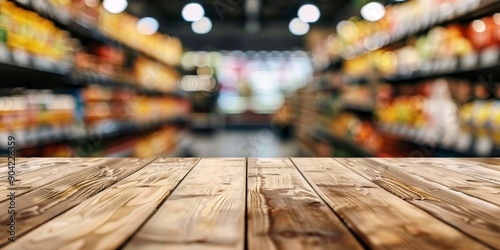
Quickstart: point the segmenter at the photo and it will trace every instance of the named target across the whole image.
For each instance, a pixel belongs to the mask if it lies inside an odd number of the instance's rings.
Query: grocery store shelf
[[[71,81],[70,75],[71,69],[71,65],[64,63],[55,63],[40,59],[19,51],[18,53],[11,53],[4,45],[0,44],[0,76],[2,79],[2,83],[1,87],[20,87],[18,86],[38,88],[41,87],[40,84],[36,84],[33,82],[43,79],[57,87],[65,87],[69,86],[74,87],[75,84]]]
[[[454,23],[471,20],[475,18],[483,16],[488,13],[494,13],[494,11],[500,9],[500,1],[496,0],[482,0],[479,5],[475,8],[468,8],[465,12],[460,14],[448,13],[443,13],[447,15],[436,17],[435,19],[427,24],[416,27],[412,29],[408,29],[401,33],[388,36],[383,40],[381,48],[391,46],[404,41],[409,38],[416,35],[424,33],[436,26],[442,26]],[[371,51],[367,49],[361,45],[354,45],[350,47],[350,51],[355,51],[353,58],[361,56]]]
[[[379,124],[376,129],[388,136],[393,137],[419,146],[426,151],[425,153],[432,155],[438,151],[448,152],[450,154],[457,156],[469,157],[486,156],[492,156],[496,157],[500,156],[500,148],[495,148],[491,141],[484,141],[480,142],[479,138],[471,135],[465,136],[459,133],[439,136],[439,133],[437,133],[428,129],[416,129],[400,125],[385,125]],[[492,138],[487,138],[485,139],[489,140]]]
[[[80,72],[72,72],[72,68],[69,64],[61,63],[55,63],[44,61],[32,56],[25,54],[17,56],[5,49],[5,47],[0,46],[0,76],[2,79],[2,83],[1,87],[10,88],[20,87],[33,89],[60,88],[72,88],[83,87],[89,84],[98,84],[106,87],[131,89],[143,94],[150,95],[172,96],[181,98],[186,97],[185,93],[178,90],[174,92],[168,92],[146,88],[137,84],[123,80],[117,80],[100,74]]]
[[[375,155],[375,153],[371,152],[371,151],[360,146],[348,140],[334,135],[322,129],[318,128],[316,128],[311,134],[311,136],[317,140],[321,141],[325,141],[336,147],[338,147],[350,152],[360,157],[371,157]]]
[[[142,86],[126,80],[113,79],[113,78],[101,74],[86,72],[81,72],[73,74],[73,79],[81,85],[96,84],[106,87],[117,88],[123,88],[137,91],[139,93],[150,95],[156,95],[177,97],[181,98],[186,97],[186,94],[180,91],[172,92],[167,92],[159,90],[152,89],[146,88]]]
[[[321,86],[316,88],[312,91],[315,92],[332,92],[332,93],[341,91],[342,89],[342,87],[338,86]]]
[[[166,152],[160,155],[159,157],[188,157],[192,155],[190,147],[192,144],[192,138],[184,133],[179,136],[181,138],[180,139],[176,146],[175,146]]]
[[[478,80],[481,75],[485,78],[494,77],[498,79],[500,76],[500,57],[498,51],[493,51],[490,53],[486,53],[482,56],[472,55],[473,61],[472,65],[467,62],[466,58],[455,58],[451,60],[442,60],[442,62],[435,62],[435,67],[428,67],[434,70],[433,71],[425,70],[420,70],[405,76],[401,76],[403,75],[387,78],[382,78],[382,81],[393,84],[413,82],[417,82],[422,80],[443,77],[455,77],[466,78],[474,80]],[[437,65],[444,65],[442,64],[457,65],[454,67],[440,67]],[[490,60],[485,60],[484,56],[488,56]]]
[[[187,157],[190,153],[188,148],[184,146],[175,146],[164,153],[160,155],[157,156],[160,157],[165,158],[172,157]],[[108,157],[134,157],[134,148],[129,148],[122,151],[107,155],[105,156]]]
[[[339,58],[339,59],[331,61],[326,67],[316,70],[315,73],[322,73],[334,70],[340,70],[342,66],[343,61],[344,60]]]
[[[373,114],[373,108],[370,106],[363,106],[354,104],[350,104],[346,103],[341,106],[344,111],[346,111],[362,115],[367,116],[372,116]]]
[[[88,39],[128,50],[134,54],[143,56],[151,60],[170,66],[172,66],[149,54],[131,47],[104,34],[95,26],[77,18],[73,18],[67,9],[57,8],[49,1],[29,0],[15,0],[16,5],[20,7],[37,13],[41,16],[52,21],[57,26],[71,33],[75,37]]]
[[[182,125],[187,122],[187,118],[183,117],[176,117],[178,118],[161,119],[152,121],[144,122],[116,121],[109,121],[87,128],[84,126],[68,126],[61,128],[42,127],[31,129],[12,131],[0,132],[0,138],[7,142],[7,136],[14,136],[16,139],[16,149],[22,149],[35,147],[70,141],[74,141],[87,140],[92,141],[98,138],[99,140],[129,134],[136,133],[153,129],[169,124],[176,125]],[[2,144],[0,147],[0,151],[8,149],[6,145]]]

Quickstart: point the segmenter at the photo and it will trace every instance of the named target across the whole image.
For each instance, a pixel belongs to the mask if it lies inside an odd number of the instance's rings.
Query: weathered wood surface
[[[19,171],[16,171],[15,177],[16,181],[13,187],[9,185],[7,174],[0,179],[0,190],[5,191],[9,188],[15,188],[16,194],[18,197],[21,195],[34,190],[57,180],[94,166],[105,161],[104,159],[95,158],[86,160],[84,159],[63,160],[53,161],[48,164],[46,160],[42,164],[38,163],[28,164],[25,166],[19,166]],[[6,196],[0,197],[0,202],[10,199]],[[25,170],[29,168],[29,172]]]
[[[428,182],[446,186],[451,190],[469,195],[489,202],[500,206],[500,184],[498,184],[461,173],[462,172],[453,171],[445,167],[436,167],[436,163],[433,159],[434,164],[429,164],[419,163],[412,161],[404,161],[396,159],[374,159],[375,162],[401,171],[416,178],[421,178]],[[447,163],[441,163],[439,164],[447,165]]]
[[[454,159],[452,160],[458,161],[462,161],[474,163],[481,167],[485,167],[500,171],[500,158],[462,158],[458,159]]]
[[[91,168],[80,171],[64,179],[60,179],[33,191],[21,196],[16,199],[16,222],[17,236],[20,236],[46,222],[87,199],[138,170],[152,161],[152,159],[109,159]],[[0,225],[6,225],[9,220],[9,213],[0,213]],[[8,241],[7,236],[0,238],[0,246],[5,245]],[[8,201],[0,202],[0,207],[8,207]]]
[[[429,181],[425,178],[418,175],[413,175],[400,168],[391,167],[376,159],[336,159],[340,164],[354,171],[360,175],[372,181],[402,199],[418,207],[439,218],[449,224],[492,247],[500,246],[500,207],[490,203],[464,194],[460,192],[452,191],[448,187],[435,182]],[[467,169],[475,172],[477,170],[467,167]],[[452,164],[447,164],[443,166],[452,166]]]
[[[85,159],[77,158],[16,158],[15,169],[16,175],[45,167],[50,166],[57,164],[66,164],[78,161],[85,161]],[[8,167],[7,158],[1,158],[5,160],[0,169],[0,177],[4,179],[9,170]]]
[[[354,172],[336,160],[330,159],[317,159],[293,158],[292,160],[317,192],[323,197],[336,213],[340,215],[352,228],[371,248],[382,249],[386,248],[425,249],[487,249],[483,245],[478,243],[464,234],[436,219],[432,216],[388,192],[367,179]]]
[[[443,159],[443,162],[439,161],[436,159],[433,160],[432,159],[424,161],[416,161],[420,164],[430,164],[434,166],[445,168],[450,170],[468,175],[477,178],[481,179],[498,184],[500,184],[500,171],[482,166],[476,162],[470,160],[456,159]],[[406,158],[405,161],[409,161]]]
[[[294,166],[289,159],[249,159],[248,166],[248,249],[252,250],[269,249],[363,249],[357,241],[328,206],[315,192]]]
[[[124,249],[150,250],[155,249],[244,249],[246,172],[246,162],[244,158],[232,159],[203,158],[186,177],[167,200]]]
[[[9,243],[5,226],[0,229],[0,247],[7,249],[100,249],[152,250],[159,249],[362,249],[500,249],[500,158],[460,159],[403,158],[395,159],[382,159],[282,158],[278,159],[212,158],[119,159],[107,158],[18,158],[16,170],[17,185],[16,213],[16,243]],[[1,197],[0,207],[5,208],[5,212],[0,214],[0,225],[7,225],[9,219],[7,210],[10,200]],[[7,165],[0,170],[0,191],[7,192]]]
[[[48,249],[62,249],[66,247],[73,249],[115,249],[119,246],[142,225],[155,210],[159,204],[163,201],[193,167],[198,159],[161,159],[157,160],[121,181],[87,200],[60,216],[44,224],[31,232],[14,244],[5,249],[28,249],[39,250],[41,245]],[[69,232],[66,236],[60,232]]]

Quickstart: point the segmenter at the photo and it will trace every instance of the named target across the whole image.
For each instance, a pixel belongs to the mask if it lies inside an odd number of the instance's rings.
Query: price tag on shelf
[[[16,140],[17,144],[22,145],[26,145],[26,131],[28,130],[18,130],[15,135],[16,136]]]
[[[57,8],[56,12],[54,13],[57,15],[57,19],[62,23],[64,24],[68,24],[70,23],[72,19],[71,18],[71,14],[69,12],[62,8]]]
[[[492,66],[498,64],[499,51],[498,50],[496,47],[492,47],[487,49],[486,49],[481,53],[480,62],[481,66],[485,67]]]
[[[13,59],[16,64],[21,66],[28,67],[30,64],[30,56],[26,51],[20,50],[14,50],[12,54]]]
[[[471,53],[467,55],[462,57],[461,60],[461,68],[464,69],[473,69],[477,67],[478,55],[475,53]]]
[[[8,143],[9,132],[5,131],[1,131],[3,132],[0,132],[0,141],[1,141],[0,145],[0,149],[6,149],[8,146],[7,141]]]
[[[50,130],[48,128],[44,127],[41,127],[38,132],[39,134],[37,139],[38,139],[37,143],[45,142],[46,141],[50,140]]]
[[[464,1],[460,1],[462,2],[466,5],[466,9],[470,11],[470,12],[477,9],[480,5],[483,0],[462,0]]]
[[[459,135],[459,132],[455,130],[445,130],[444,133],[441,143],[444,148],[452,148],[452,147],[456,142]]]
[[[470,148],[472,140],[472,136],[470,133],[462,132],[457,137],[456,149],[461,152],[466,151]]]
[[[52,71],[53,69],[53,63],[47,60],[40,57],[33,56],[32,59],[33,63],[33,67],[40,70],[48,71]]]
[[[36,132],[34,128],[30,128],[25,130],[25,143],[29,145],[31,145],[35,143],[36,141]]]
[[[401,137],[405,138],[409,138],[409,134],[410,128],[408,126],[404,125],[402,126],[401,127]]]
[[[436,137],[437,134],[435,130],[433,129],[425,129],[424,132],[422,139],[423,142],[429,145],[435,145],[436,143],[437,138]]]
[[[24,5],[28,5],[32,2],[29,0],[17,0],[15,1]]]
[[[445,72],[450,72],[456,70],[457,66],[457,59],[453,57],[449,57],[451,58],[445,58],[441,60],[443,65],[442,66],[442,71]]]
[[[11,55],[8,49],[4,44],[0,44],[0,61],[3,62],[10,62],[10,59]]]
[[[49,14],[51,10],[49,2],[45,0],[32,0],[32,5],[34,9],[40,13]]]
[[[416,142],[420,142],[424,140],[423,139],[425,131],[423,128],[418,128],[415,134],[415,138],[414,138]]]
[[[493,147],[493,142],[489,136],[482,136],[478,137],[474,146],[474,152],[481,156],[487,156],[491,154]]]

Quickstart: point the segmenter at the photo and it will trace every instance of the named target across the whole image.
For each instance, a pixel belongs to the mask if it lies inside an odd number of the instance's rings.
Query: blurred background
[[[363,157],[500,156],[500,0],[309,0],[204,0],[192,1],[156,0],[0,0],[0,155],[8,155],[8,136],[15,136],[17,156],[144,157],[202,156],[207,157],[256,156],[270,157],[307,156]]]

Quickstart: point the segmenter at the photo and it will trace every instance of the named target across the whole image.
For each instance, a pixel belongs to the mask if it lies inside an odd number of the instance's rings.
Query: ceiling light
[[[313,23],[319,20],[320,16],[320,10],[314,5],[310,4],[306,4],[306,5],[301,6],[298,12],[298,16],[301,21],[308,23]]]
[[[486,31],[486,24],[481,20],[475,20],[474,22],[473,20],[472,26],[473,30],[478,33],[482,33],[482,32]]]
[[[195,3],[192,3],[185,5],[182,10],[182,16],[184,20],[190,22],[194,22],[198,21],[204,17],[205,13],[204,9],[203,8],[200,4]]]
[[[291,33],[298,36],[303,35],[305,35],[309,30],[309,24],[300,20],[299,18],[293,18],[289,25],[289,29]]]
[[[193,22],[191,26],[193,31],[194,32],[198,34],[205,34],[209,32],[212,28],[212,22],[206,17],[204,17],[199,20],[195,22]]]
[[[140,19],[137,24],[137,29],[140,34],[147,35],[151,35],[157,32],[159,28],[159,24],[157,20],[153,18],[149,17],[145,17],[145,18]]]
[[[122,12],[127,8],[128,4],[127,0],[104,0],[103,5],[106,10],[112,13],[117,14]]]
[[[493,15],[493,20],[496,25],[500,25],[500,13],[497,13]]]
[[[379,20],[385,16],[385,8],[381,3],[375,2],[370,2],[361,8],[361,14],[363,18],[369,21],[374,22]]]

